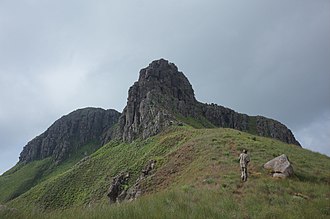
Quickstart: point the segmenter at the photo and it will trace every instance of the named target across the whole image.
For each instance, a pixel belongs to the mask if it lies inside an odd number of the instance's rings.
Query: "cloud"
[[[309,149],[313,151],[322,153],[327,155],[330,156],[330,143],[329,139],[330,133],[330,110],[322,115],[306,127],[304,127],[296,132],[296,137],[298,137],[301,141],[302,145]]]

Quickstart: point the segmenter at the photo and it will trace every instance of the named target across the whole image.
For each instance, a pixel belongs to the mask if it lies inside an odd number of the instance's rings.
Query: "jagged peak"
[[[147,68],[157,68],[161,67],[162,68],[166,67],[173,68],[177,70],[178,70],[177,66],[173,63],[163,58],[160,58],[160,59],[152,61]]]
[[[175,74],[179,73],[178,70],[177,66],[173,63],[169,62],[169,61],[162,58],[162,59],[152,61],[148,66],[148,67],[141,69],[139,79],[139,81],[147,80],[151,78],[154,78],[159,79],[161,73],[162,74]]]
[[[137,138],[146,138],[159,133],[170,125],[180,121],[179,117],[192,118],[201,122],[202,125],[208,127],[223,127],[236,129],[264,136],[275,138],[285,142],[299,145],[290,130],[286,127],[277,122],[267,119],[262,119],[235,112],[234,110],[213,104],[209,105],[200,103],[195,99],[194,91],[190,83],[184,74],[178,70],[176,65],[162,58],[151,62],[147,67],[140,70],[139,80],[129,89],[127,104],[119,121],[119,139],[126,141],[131,141]]]
[[[146,96],[149,92],[162,95],[169,96],[173,97],[173,98],[189,102],[196,101],[194,91],[189,81],[185,75],[180,71],[178,69],[176,65],[162,58],[158,60],[152,61],[147,67],[140,70],[139,80],[130,88],[129,96],[133,94],[139,93],[143,96]]]

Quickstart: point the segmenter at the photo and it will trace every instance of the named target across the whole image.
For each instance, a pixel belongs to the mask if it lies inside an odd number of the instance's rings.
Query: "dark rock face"
[[[262,136],[275,138],[284,142],[299,145],[290,130],[282,124],[274,120],[259,116],[255,117],[251,117],[245,114],[238,113],[233,110],[214,104],[207,104],[199,103],[195,98],[194,92],[191,85],[186,77],[178,69],[174,64],[162,59],[152,62],[148,67],[141,70],[139,79],[129,90],[127,104],[119,120],[119,124],[116,136],[119,140],[131,141],[137,138],[145,139],[159,133],[172,124],[180,124],[178,117],[204,118],[217,127],[231,128],[252,133]]]
[[[131,141],[139,137],[144,139],[156,134],[157,134],[176,121],[174,114],[179,113],[185,116],[193,114],[196,101],[192,87],[187,79],[182,72],[179,72],[176,66],[163,59],[160,59],[151,63],[148,67],[141,70],[138,82],[135,82],[133,86],[129,89],[127,104],[119,121],[119,125],[120,129],[118,137],[125,141]]]
[[[248,130],[248,126],[249,116],[245,114],[241,114],[236,112],[235,111],[225,107],[216,105],[217,104],[203,104],[202,106],[201,104],[203,115],[206,119],[207,119],[213,124],[218,127],[231,128],[243,131],[247,131]]]
[[[260,136],[264,136],[274,138],[290,144],[300,145],[298,141],[295,138],[290,129],[289,129],[284,125],[281,123],[277,121],[260,116],[257,116],[256,125],[257,132]]]
[[[108,135],[113,125],[117,123],[120,113],[114,110],[106,110],[98,108],[86,108],[77,110],[59,119],[43,133],[39,136],[35,138],[26,145],[20,155],[19,162],[29,162],[35,160],[43,159],[52,156],[56,162],[60,162],[67,158],[70,154],[82,146],[91,142],[101,145],[106,137],[108,141],[112,137]]]
[[[207,119],[213,124],[218,127],[231,128],[247,132],[261,136],[274,138],[287,143],[301,146],[295,138],[290,129],[281,123],[275,120],[260,116],[249,116],[245,114],[238,113],[230,109],[214,104],[203,104],[202,107],[203,116]]]

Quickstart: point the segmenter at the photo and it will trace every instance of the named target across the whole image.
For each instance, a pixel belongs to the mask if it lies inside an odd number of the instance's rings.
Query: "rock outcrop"
[[[128,182],[130,178],[130,173],[128,172],[122,172],[112,178],[112,181],[110,187],[109,187],[107,196],[108,196],[110,204],[123,202],[124,201],[132,201],[142,195],[143,191],[143,184],[148,177],[152,175],[153,170],[155,169],[156,161],[154,160],[150,160],[145,166],[142,170],[140,175],[137,179],[133,186],[129,187]]]
[[[288,158],[285,154],[283,154],[269,161],[265,164],[264,163],[264,168],[270,170],[272,174],[273,177],[278,178],[285,178],[293,175],[293,168]]]
[[[56,162],[61,162],[81,147],[89,143],[92,143],[97,146],[101,146],[105,138],[111,139],[108,135],[113,125],[117,123],[120,115],[120,113],[114,110],[106,110],[98,108],[86,108],[77,110],[59,119],[43,133],[29,142],[24,148],[20,155],[19,162],[30,162],[30,161],[43,159],[52,156]]]
[[[257,116],[256,119],[256,130],[258,135],[263,136],[274,138],[290,144],[299,145],[301,144],[295,139],[295,138],[291,131],[286,126],[279,122],[272,119],[266,118],[261,116]]]
[[[112,182],[108,191],[108,193],[107,195],[111,204],[116,203],[118,203],[124,200],[126,196],[127,187],[128,185],[128,181],[130,177],[130,174],[127,172],[123,172],[121,173],[120,173],[114,177],[113,176]]]
[[[147,178],[152,175],[154,168],[155,170],[156,161],[154,160],[150,160],[146,165],[143,170],[142,170],[140,175],[133,186],[127,190],[127,194],[126,195],[125,200],[130,201],[132,201],[136,199],[142,195],[144,191],[143,186],[143,185],[146,181]]]
[[[249,116],[245,114],[238,113],[228,108],[214,104],[200,104],[200,106],[202,110],[202,115],[214,125],[217,127],[231,128],[236,129],[242,131],[248,131],[249,127],[248,125],[249,121]]]
[[[131,141],[139,137],[145,139],[153,135],[157,134],[176,121],[175,116],[176,113],[180,113],[184,116],[189,116],[194,114],[196,101],[192,87],[187,79],[181,71],[180,73],[175,65],[163,59],[159,59],[161,60],[153,61],[147,68],[141,69],[139,79],[129,90],[127,104],[119,120],[119,138],[125,141]]]
[[[197,120],[201,120],[206,121],[214,126],[219,127],[231,128],[266,137],[271,137],[290,144],[301,145],[296,140],[290,130],[281,123],[274,120],[259,116],[252,117],[245,114],[238,113],[228,108],[214,104],[205,104],[201,103],[196,100],[192,86],[182,72],[178,71],[178,67],[164,59],[160,59],[152,62],[149,66],[141,70],[139,79],[129,90],[128,95],[127,104],[119,120],[119,124],[116,136],[118,139],[130,142],[137,138],[145,139],[151,136],[158,134],[172,124],[181,124],[180,117],[193,118]]]

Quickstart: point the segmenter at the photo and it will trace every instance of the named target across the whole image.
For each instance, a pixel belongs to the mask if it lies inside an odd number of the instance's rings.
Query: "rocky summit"
[[[99,146],[101,146],[105,138],[109,140],[112,126],[117,123],[120,113],[114,110],[106,110],[98,108],[83,108],[75,111],[59,119],[44,132],[39,136],[35,138],[26,145],[20,155],[19,162],[30,162],[30,161],[43,159],[52,156],[56,162],[60,162],[67,158],[76,150],[89,143],[93,143]]]
[[[161,132],[170,126],[184,124],[200,127],[212,128],[216,127],[231,128],[261,136],[274,138],[290,144],[300,145],[292,133],[286,126],[275,120],[259,116],[249,116],[245,114],[238,113],[231,109],[215,104],[205,104],[197,101],[192,86],[185,75],[179,71],[176,65],[164,59],[159,59],[149,64],[149,66],[140,70],[139,79],[130,88],[128,92],[127,104],[122,113],[122,114],[114,110],[106,110],[98,108],[87,108],[77,110],[59,119],[43,133],[39,136],[35,138],[26,145],[20,155],[20,163],[52,157],[56,162],[60,162],[66,159],[72,153],[81,147],[92,142],[100,146],[114,139],[130,142],[138,138],[145,139]]]
[[[178,69],[174,64],[162,59],[154,61],[146,68],[145,68],[140,71],[139,80],[129,89],[127,105],[124,110],[119,120],[119,138],[125,141],[131,141],[139,137],[145,139],[160,132],[170,125],[177,121],[176,116],[179,114],[185,116],[194,115],[196,101],[192,87],[188,80],[183,73],[178,71]]]
[[[117,133],[117,138],[126,141],[131,141],[137,138],[145,139],[159,133],[169,126],[174,124],[178,124],[192,119],[198,122],[204,127],[218,127],[231,128],[247,132],[261,136],[274,138],[290,144],[300,145],[291,132],[286,126],[277,121],[260,116],[249,116],[245,114],[238,113],[228,108],[214,104],[207,104],[201,103],[196,100],[193,88],[183,73],[178,70],[177,66],[164,59],[160,59],[152,62],[149,66],[140,71],[139,79],[129,90],[127,104],[119,120],[119,129]]]

